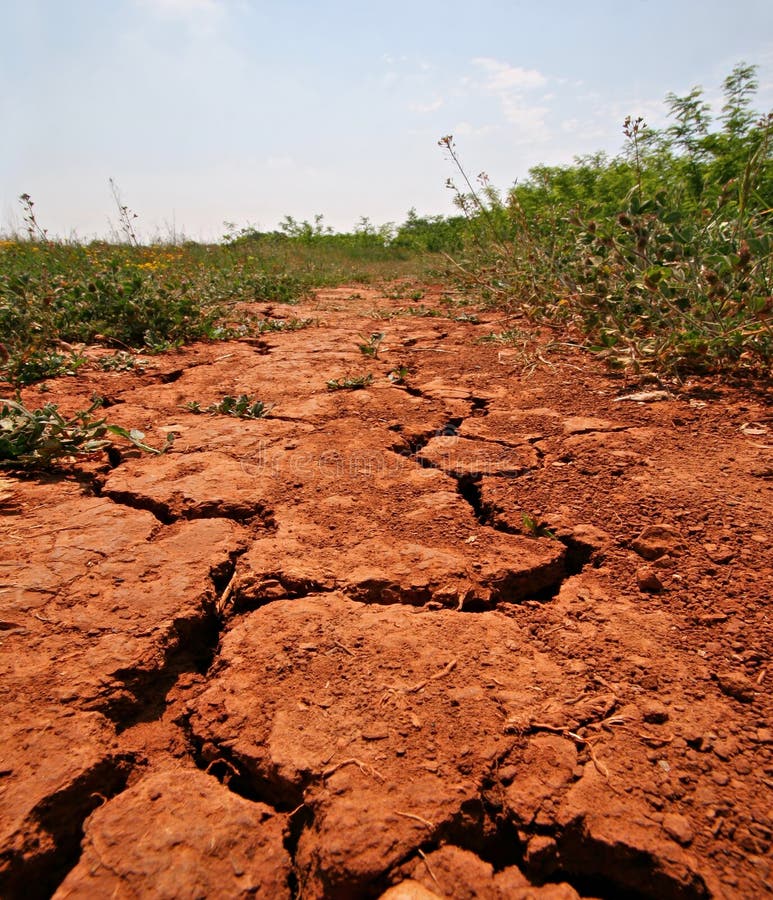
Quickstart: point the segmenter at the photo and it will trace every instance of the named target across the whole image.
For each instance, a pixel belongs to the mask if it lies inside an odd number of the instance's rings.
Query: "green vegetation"
[[[440,141],[463,178],[463,189],[449,182],[468,223],[468,237],[456,260],[457,274],[468,287],[475,287],[490,302],[574,334],[614,366],[676,372],[731,370],[768,373],[773,355],[773,114],[760,117],[750,107],[757,88],[754,66],[738,65],[724,83],[725,101],[717,123],[713,123],[700,87],[681,98],[670,93],[666,100],[673,124],[659,131],[649,129],[640,118],[624,122],[625,148],[615,159],[601,154],[578,158],[572,166],[533,168],[527,180],[502,197],[483,174],[473,185],[461,164],[451,135]]]
[[[171,444],[171,437],[167,438],[167,445],[159,450],[144,443],[144,434],[134,429],[128,430],[119,426],[107,424],[105,419],[94,418],[91,414],[102,405],[102,398],[94,398],[91,407],[65,419],[55,404],[47,404],[41,409],[31,410],[15,400],[0,399],[0,465],[48,466],[54,461],[61,458],[93,454],[111,448],[114,442],[108,435],[117,435],[141,450],[155,454],[162,453]]]
[[[252,400],[246,395],[241,395],[237,397],[227,395],[218,402],[202,409],[199,402],[195,401],[188,402],[185,408],[190,412],[198,414],[203,413],[226,415],[238,418],[258,419],[266,417],[273,407],[268,405],[261,401]]]
[[[773,349],[773,113],[762,117],[752,109],[757,86],[755,67],[741,64],[724,80],[724,103],[715,121],[699,87],[682,96],[665,97],[671,124],[657,131],[631,116],[624,123],[625,146],[616,158],[600,153],[577,158],[573,165],[533,167],[527,180],[502,195],[483,174],[471,181],[461,163],[451,135],[440,141],[463,180],[459,188],[449,179],[461,215],[421,217],[412,209],[403,225],[376,226],[363,217],[350,233],[334,233],[319,215],[301,223],[289,216],[270,233],[228,225],[221,244],[140,244],[133,224],[137,218],[110,183],[119,213],[118,243],[93,242],[87,245],[50,240],[28,193],[21,196],[25,236],[0,241],[0,375],[15,388],[77,371],[86,361],[78,345],[101,342],[119,352],[99,364],[117,371],[131,370],[137,352],[152,353],[197,340],[230,339],[309,327],[314,319],[260,317],[247,303],[294,304],[318,287],[399,279],[387,296],[408,301],[406,308],[374,309],[373,318],[444,316],[475,324],[475,314],[454,310],[474,295],[515,315],[546,325],[605,358],[611,367],[663,373],[720,372],[769,373]],[[420,280],[441,271],[460,280],[466,296],[441,298],[442,309],[426,306]],[[359,346],[365,356],[378,356],[376,333]]]
[[[346,390],[356,390],[368,387],[373,381],[373,374],[364,374],[366,375],[348,376],[337,379],[330,379],[325,383],[329,391]]]
[[[310,319],[257,318],[242,308],[246,302],[296,303],[315,288],[354,281],[366,282],[399,276],[423,278],[440,264],[416,239],[409,239],[390,226],[377,230],[364,219],[351,234],[332,234],[317,216],[314,224],[286,219],[280,231],[268,233],[231,229],[222,244],[139,245],[131,223],[136,216],[127,209],[123,243],[93,242],[87,245],[50,240],[35,218],[34,203],[27,194],[21,197],[27,236],[0,241],[0,375],[16,387],[74,371],[85,360],[62,349],[65,344],[106,343],[130,354],[132,350],[158,352],[197,340],[212,340],[303,328],[314,323]],[[426,221],[414,216],[412,230]]]
[[[385,335],[383,332],[373,332],[369,338],[358,345],[360,352],[364,355],[371,358],[377,358],[381,344],[384,339]]]
[[[144,365],[142,360],[128,352],[124,351],[119,351],[110,356],[103,357],[98,360],[98,364],[103,371],[113,371],[118,372],[131,371],[140,372],[144,371]]]

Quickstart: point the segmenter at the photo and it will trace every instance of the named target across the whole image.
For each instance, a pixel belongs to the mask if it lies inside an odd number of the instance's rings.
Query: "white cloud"
[[[543,86],[547,81],[546,77],[534,69],[526,69],[488,57],[479,57],[472,60],[473,64],[483,69],[488,73],[489,77],[485,85],[488,90],[494,93],[507,92],[514,90],[527,90]]]
[[[138,0],[140,5],[162,15],[185,18],[194,15],[206,15],[221,14],[223,5],[215,0]]]
[[[508,123],[515,126],[519,130],[521,139],[525,141],[543,140],[549,138],[549,131],[545,120],[550,110],[545,106],[533,106],[526,103],[519,97],[502,97],[502,104],[503,113]]]
[[[225,20],[227,9],[227,0],[135,0],[136,5],[158,18],[183,23],[190,30],[203,36],[210,35],[214,32],[219,30]]]
[[[433,112],[443,107],[445,103],[444,99],[440,97],[437,97],[433,100],[425,103],[413,102],[409,104],[409,109],[414,112],[421,113],[428,113]]]
[[[475,137],[479,137],[494,133],[499,130],[499,126],[489,125],[476,126],[465,120],[455,123],[457,124],[451,129],[454,136]]]
[[[472,60],[473,64],[485,73],[482,81],[467,80],[467,86],[472,85],[479,91],[498,100],[506,123],[515,127],[518,141],[537,141],[546,140],[549,136],[546,118],[550,111],[547,103],[553,98],[550,94],[541,97],[539,102],[528,95],[548,84],[548,78],[536,69],[528,69],[489,57],[477,57]]]

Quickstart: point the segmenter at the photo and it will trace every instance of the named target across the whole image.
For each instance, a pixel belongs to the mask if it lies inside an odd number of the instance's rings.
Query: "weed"
[[[303,319],[295,318],[288,319],[262,318],[251,316],[247,314],[242,317],[238,323],[218,326],[213,330],[213,336],[220,340],[236,339],[268,333],[272,333],[300,330],[318,324],[318,320],[310,318]]]
[[[310,318],[301,319],[297,318],[293,318],[286,320],[271,318],[260,320],[257,324],[257,333],[292,331],[301,330],[319,323],[316,319]]]
[[[388,373],[387,377],[390,382],[401,385],[404,384],[409,372],[408,366],[400,366]]]
[[[369,313],[370,317],[374,319],[388,321],[400,315],[400,310],[395,310],[380,308],[376,308]]]
[[[102,370],[107,371],[123,372],[132,370],[141,372],[144,371],[144,365],[142,360],[132,354],[125,351],[118,351],[114,355],[106,357],[102,357],[98,360],[98,364]]]
[[[531,338],[528,332],[518,328],[514,328],[500,332],[493,332],[479,338],[479,343],[497,343],[513,345],[522,344],[529,341]]]
[[[62,415],[55,404],[46,404],[42,409],[30,410],[17,401],[0,399],[0,465],[28,465],[47,466],[56,460],[69,457],[87,455],[108,449],[114,444],[109,435],[120,436],[134,446],[146,452],[157,454],[164,452],[171,445],[172,435],[167,436],[167,444],[161,449],[154,448],[144,443],[144,434],[136,429],[127,430],[119,426],[107,424],[106,419],[92,418],[92,413],[102,405],[102,398],[95,398],[90,407],[67,418]]]
[[[246,395],[242,394],[237,397],[226,395],[218,402],[203,409],[198,401],[190,401],[184,405],[189,412],[197,414],[205,413],[225,415],[245,419],[257,419],[266,417],[274,405],[268,405],[261,401],[252,400]]]
[[[11,356],[0,370],[10,383],[20,386],[28,385],[46,378],[51,378],[63,375],[73,375],[88,361],[86,357],[78,353],[69,353],[65,354],[55,351],[40,350],[26,355]]]
[[[34,202],[28,193],[22,193],[19,198],[23,212],[23,219],[29,240],[48,242],[48,232],[38,223],[34,209]]]
[[[441,317],[445,316],[445,312],[441,310],[427,307],[422,304],[419,307],[409,306],[405,314],[407,315],[418,317]]]
[[[130,209],[123,201],[118,187],[112,177],[109,180],[110,189],[118,211],[119,223],[120,230],[128,243],[133,246],[139,246],[139,241],[134,226],[133,220],[138,219],[138,214]]]
[[[354,390],[366,388],[373,383],[373,374],[366,375],[352,376],[346,376],[342,378],[328,380],[326,383],[328,391],[347,390]]]
[[[367,342],[360,343],[358,346],[361,353],[366,356],[374,359],[378,357],[380,346],[385,336],[384,332],[376,332],[371,334]]]
[[[460,280],[495,305],[517,310],[531,319],[582,334],[586,347],[616,366],[675,373],[734,370],[768,374],[773,352],[773,113],[757,118],[749,106],[757,86],[754,67],[739,65],[724,82],[726,102],[715,131],[699,87],[685,97],[666,96],[673,124],[661,131],[648,128],[641,118],[627,117],[623,127],[626,143],[622,155],[612,159],[600,154],[580,158],[570,167],[538,166],[503,199],[482,175],[476,188],[465,172],[450,135],[440,141],[464,179],[464,191],[450,185],[470,226],[464,250],[453,262]]]
[[[547,527],[538,523],[536,519],[525,511],[522,515],[522,526],[524,531],[528,534],[535,537],[546,537],[557,540],[556,535]]]

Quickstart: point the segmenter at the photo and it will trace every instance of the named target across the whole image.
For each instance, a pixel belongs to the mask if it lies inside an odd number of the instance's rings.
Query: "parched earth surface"
[[[523,324],[493,312],[473,312],[429,286],[420,306],[394,287],[327,289],[298,307],[257,305],[252,313],[283,320],[314,318],[304,329],[187,348],[123,373],[90,368],[23,395],[28,406],[50,400],[73,412],[99,393],[111,423],[141,429],[156,447],[174,431],[173,449],[158,458],[126,449],[40,475],[10,473],[3,487],[0,571],[0,897],[325,898],[756,898],[773,893],[773,774],[771,572],[773,417],[761,391],[702,380],[667,386],[617,378],[551,335],[524,335],[513,345],[480,340]],[[267,417],[251,420],[189,411],[242,393],[271,405]],[[329,390],[327,381],[373,375],[363,390]]]

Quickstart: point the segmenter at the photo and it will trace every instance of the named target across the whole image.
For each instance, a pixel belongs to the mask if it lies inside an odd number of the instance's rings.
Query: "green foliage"
[[[317,216],[313,223],[299,223],[287,216],[279,231],[267,233],[231,226],[222,246],[197,244],[140,246],[135,237],[117,245],[99,241],[86,245],[52,241],[35,217],[34,204],[28,194],[22,197],[26,237],[0,241],[0,376],[17,386],[72,370],[75,360],[62,354],[61,343],[108,343],[123,349],[156,352],[197,340],[212,340],[268,331],[291,330],[312,324],[311,319],[255,319],[243,310],[244,303],[294,304],[318,287],[398,276],[423,277],[435,263],[425,251],[395,244],[393,225],[377,227],[363,218],[349,234],[334,234]],[[135,215],[127,209],[130,224]]]
[[[348,376],[338,379],[327,380],[326,385],[329,391],[346,390],[354,390],[366,388],[373,382],[373,374],[365,374],[367,375]]]
[[[76,353],[68,353],[64,354],[53,350],[34,351],[25,356],[12,356],[2,368],[8,380],[19,386],[24,386],[46,378],[64,375],[74,375],[77,371],[88,360],[83,355]]]
[[[105,419],[93,418],[92,413],[103,404],[101,398],[95,398],[90,407],[67,418],[61,414],[55,404],[46,404],[42,409],[30,410],[19,402],[5,399],[0,400],[0,465],[49,466],[53,461],[66,457],[88,455],[110,448],[114,444],[109,435],[120,436],[134,446],[144,451],[157,454],[163,452],[171,443],[171,437],[167,437],[167,445],[160,450],[144,444],[144,433],[108,424]]]
[[[409,374],[409,367],[402,365],[388,373],[387,377],[390,382],[394,384],[401,385],[405,384],[406,379]]]
[[[257,419],[266,417],[273,407],[268,405],[261,401],[252,400],[246,395],[242,394],[237,397],[226,395],[220,401],[202,409],[199,402],[191,401],[186,404],[186,410],[197,414],[204,413],[226,415],[237,418],[248,419]]]
[[[503,199],[482,175],[475,187],[464,173],[451,136],[440,141],[464,178],[465,190],[456,190],[456,200],[472,226],[456,267],[466,285],[477,287],[490,302],[519,310],[533,319],[558,324],[584,334],[586,344],[605,356],[611,364],[678,372],[732,369],[766,372],[773,356],[773,115],[758,117],[750,108],[756,87],[755,68],[741,64],[725,81],[725,101],[717,128],[712,129],[710,110],[698,86],[682,98],[669,93],[666,100],[673,123],[661,131],[649,130],[641,119],[628,117],[624,124],[625,148],[614,160],[600,154],[579,158],[569,167],[537,167]]]
[[[393,241],[393,246],[423,253],[454,253],[462,250],[466,229],[466,219],[462,216],[451,217],[437,216],[418,216],[414,208],[409,211],[406,221],[398,228]]]
[[[380,346],[385,336],[384,332],[375,332],[370,335],[369,339],[358,345],[360,352],[364,355],[371,358],[377,358]]]
[[[144,368],[142,361],[137,357],[125,351],[119,351],[110,356],[100,358],[98,361],[100,368],[105,371],[114,371],[118,372],[131,371],[137,371],[142,372]]]

